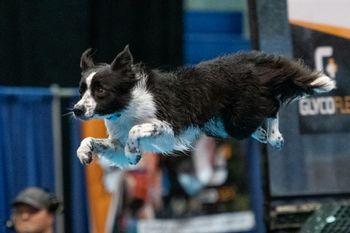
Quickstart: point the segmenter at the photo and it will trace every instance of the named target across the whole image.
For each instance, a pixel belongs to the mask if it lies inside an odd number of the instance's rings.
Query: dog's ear
[[[123,51],[118,54],[111,64],[111,68],[114,72],[115,71],[123,69],[131,69],[131,65],[133,64],[133,58],[131,53],[129,49],[129,45],[126,45],[126,46]]]
[[[92,49],[90,48],[86,50],[85,50],[82,55],[81,57],[80,64],[80,68],[81,68],[83,72],[94,66],[94,63],[92,57]]]

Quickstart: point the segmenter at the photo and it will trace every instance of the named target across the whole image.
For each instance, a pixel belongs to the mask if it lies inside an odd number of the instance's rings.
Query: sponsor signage
[[[326,20],[319,14],[315,17],[310,17],[310,11],[304,8],[298,8],[297,2],[290,1],[289,16],[291,24],[294,57],[303,59],[306,64],[327,75],[336,80],[337,84],[337,89],[329,93],[323,95],[319,95],[299,100],[298,106],[300,134],[337,133],[350,132],[350,54],[350,30],[343,25],[344,21],[341,17],[331,17]],[[321,5],[330,4],[322,0]],[[322,8],[332,11],[332,7],[328,8]]]

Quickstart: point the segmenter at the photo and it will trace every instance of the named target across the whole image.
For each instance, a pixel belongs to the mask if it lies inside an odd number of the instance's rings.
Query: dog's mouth
[[[114,121],[121,117],[121,114],[117,113],[116,114],[100,115],[98,114],[90,116],[86,116],[84,115],[80,116],[74,115],[75,117],[76,118],[82,121],[87,121],[91,119],[97,118],[98,119],[105,119],[109,120]]]
[[[104,115],[100,114],[94,114],[90,116],[86,116],[78,117],[78,119],[85,121],[92,119],[104,119],[114,121],[120,118],[121,116],[121,114],[119,113],[114,113],[112,114],[108,114]]]
[[[78,116],[74,114],[75,118],[81,120],[81,121],[85,121],[89,120],[93,118],[92,116]]]
[[[73,108],[73,113],[74,117],[80,120],[85,121],[95,118],[111,120],[116,120],[121,117],[121,113],[102,114],[91,112],[93,111],[87,111],[82,107],[77,107]]]
[[[87,114],[84,108],[82,107],[74,107],[73,109],[73,113],[74,117],[80,120],[85,121],[90,119],[93,118],[93,114]]]

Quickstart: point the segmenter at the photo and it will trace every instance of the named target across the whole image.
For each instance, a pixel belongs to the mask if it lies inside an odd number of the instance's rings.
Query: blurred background
[[[350,125],[350,61],[347,57],[350,51],[350,18],[345,9],[349,9],[350,4],[344,1],[288,0],[175,0],[43,1],[1,0],[0,5],[0,228],[1,233],[13,232],[4,225],[11,215],[11,201],[19,191],[29,186],[39,186],[56,193],[64,203],[64,212],[56,218],[56,232],[89,233],[145,232],[300,232],[350,232],[350,209],[348,203],[350,191],[350,149],[348,145]],[[249,139],[242,141],[220,141],[203,136],[192,153],[175,157],[168,157],[151,154],[144,155],[137,168],[122,170],[109,166],[103,161],[98,161],[87,167],[82,166],[76,156],[76,150],[83,137],[106,137],[103,122],[97,120],[81,123],[68,114],[78,96],[78,83],[80,79],[79,57],[86,48],[93,48],[95,61],[110,62],[127,43],[136,61],[141,61],[152,67],[169,70],[182,65],[190,65],[225,54],[255,49],[302,59],[310,66],[337,80],[338,89],[331,93],[293,103],[282,111],[280,123],[286,144],[283,150],[277,151]]]

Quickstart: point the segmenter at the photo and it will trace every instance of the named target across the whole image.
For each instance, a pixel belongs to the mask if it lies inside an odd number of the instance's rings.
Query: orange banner
[[[315,23],[299,20],[293,19],[289,19],[289,21],[291,24],[303,27],[314,30],[329,34],[340,37],[348,39],[350,39],[350,29],[348,28],[323,24]]]

